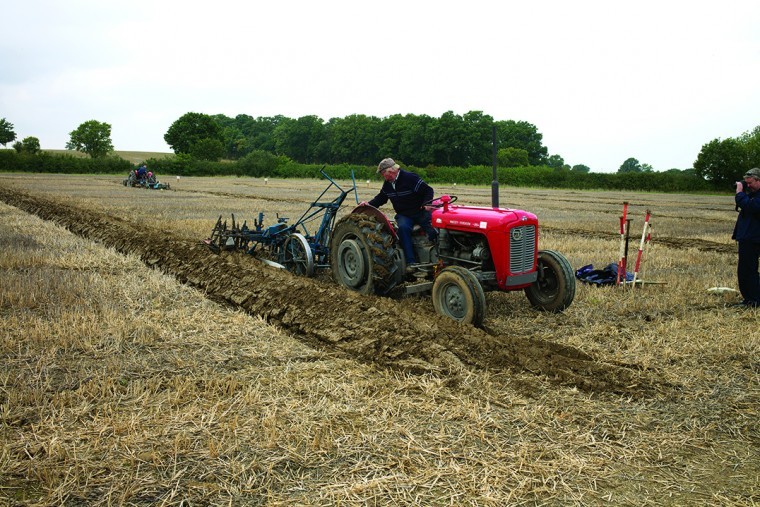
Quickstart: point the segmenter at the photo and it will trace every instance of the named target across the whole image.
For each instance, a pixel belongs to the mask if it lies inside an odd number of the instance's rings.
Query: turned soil
[[[110,216],[97,210],[0,187],[0,198],[7,203],[62,225],[77,234],[139,257],[148,265],[162,270],[182,281],[203,290],[212,298],[241,308],[287,330],[312,345],[340,352],[354,358],[408,371],[419,372],[456,370],[466,367],[500,370],[514,368],[530,371],[558,382],[594,392],[610,392],[638,397],[650,394],[658,386],[657,377],[632,365],[611,364],[572,347],[528,336],[493,335],[471,326],[464,326],[413,305],[385,305],[383,298],[357,294],[330,283],[294,276],[287,272],[264,265],[253,258],[234,253],[213,254],[201,241],[189,241],[164,230]]]

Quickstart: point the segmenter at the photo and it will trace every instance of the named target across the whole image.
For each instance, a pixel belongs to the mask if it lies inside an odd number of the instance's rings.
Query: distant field
[[[175,153],[161,152],[131,151],[115,151],[114,153],[118,156],[134,164],[153,158],[159,159],[173,157]],[[81,157],[88,157],[84,153],[72,150],[42,150],[48,153],[55,154],[63,154]]]

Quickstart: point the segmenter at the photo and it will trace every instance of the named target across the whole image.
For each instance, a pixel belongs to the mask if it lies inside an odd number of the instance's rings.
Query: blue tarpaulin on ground
[[[592,264],[587,265],[580,268],[576,271],[576,278],[583,282],[598,285],[614,285],[617,283],[618,265],[615,263],[611,263],[602,269],[594,269]],[[625,281],[633,281],[633,273],[625,272]]]

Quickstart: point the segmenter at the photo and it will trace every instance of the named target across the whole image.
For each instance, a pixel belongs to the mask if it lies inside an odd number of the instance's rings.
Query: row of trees
[[[211,116],[198,113],[187,113],[174,122],[165,135],[166,142],[179,154],[187,154],[199,159],[216,160],[223,158],[237,160],[253,152],[261,151],[284,156],[304,164],[324,163],[329,164],[343,163],[369,165],[390,154],[412,167],[463,167],[491,165],[492,129],[496,127],[498,146],[497,162],[500,167],[546,166],[555,169],[567,169],[579,173],[589,173],[591,169],[581,164],[569,168],[560,155],[549,155],[536,126],[524,121],[497,121],[479,111],[471,111],[461,116],[449,111],[437,118],[424,115],[395,115],[385,118],[362,115],[333,118],[326,122],[314,115],[293,119],[282,116],[254,118],[245,114],[232,118],[222,115]],[[760,126],[736,138],[716,139],[703,146],[692,169],[671,169],[667,172],[692,172],[718,189],[734,181],[749,168],[760,166]],[[654,173],[652,166],[632,157],[624,160],[617,173]]]
[[[66,143],[66,149],[80,151],[89,155],[93,158],[101,158],[113,153],[114,149],[111,139],[111,124],[91,120],[83,123],[76,129],[70,133],[70,141]],[[20,141],[18,141],[11,146],[19,153],[36,155],[41,149],[39,138],[29,136]],[[0,143],[4,146],[16,139],[16,135],[13,124],[3,117],[0,121]]]
[[[760,167],[760,125],[736,138],[718,139],[711,141],[703,146],[694,164],[694,170],[697,175],[709,181],[717,188],[730,187],[740,176],[753,167]]]
[[[342,163],[370,165],[390,154],[409,165],[420,167],[432,165],[465,167],[490,164],[492,156],[492,127],[496,126],[500,162],[511,166],[530,165],[550,165],[562,160],[556,156],[550,157],[536,126],[524,121],[497,121],[479,111],[472,111],[460,116],[450,111],[437,118],[426,115],[394,115],[384,118],[357,114],[341,118],[333,118],[326,122],[317,116],[306,116],[296,119],[280,116],[254,118],[248,115],[237,115],[234,119],[223,115],[211,116],[193,112],[185,114],[172,124],[163,139],[178,154],[189,154],[196,158],[211,160],[225,159],[236,160],[254,151],[265,151],[278,155],[284,155],[300,163]]]
[[[496,127],[498,145],[497,162],[500,167],[545,167],[568,170],[574,173],[589,173],[591,169],[581,164],[569,168],[560,155],[549,155],[536,126],[524,121],[497,121],[477,110],[459,116],[449,111],[437,118],[426,115],[395,115],[385,118],[362,115],[333,118],[326,122],[316,116],[306,116],[296,119],[279,116],[254,118],[248,115],[238,115],[234,118],[190,112],[177,119],[166,132],[164,139],[183,160],[216,161],[223,159],[236,161],[248,158],[261,159],[261,153],[285,158],[301,164],[354,164],[371,167],[378,160],[390,154],[410,167],[465,167],[490,165],[492,154],[492,129]],[[760,166],[760,126],[736,138],[716,139],[702,146],[692,169],[667,171],[693,173],[717,188],[725,187],[750,168]],[[90,119],[71,132],[66,148],[83,152],[94,158],[104,157],[113,151],[110,124]],[[617,173],[651,173],[653,168],[629,157],[620,166]],[[40,151],[39,139],[27,137],[13,145],[18,153],[34,154]],[[0,121],[0,144],[6,145],[16,139],[13,125],[3,117]]]
[[[14,143],[13,148],[20,153],[22,152],[32,154],[37,154],[40,150],[40,143],[38,138],[32,136],[28,136],[21,141]],[[7,147],[7,143],[16,140],[16,135],[13,124],[2,118],[0,121],[0,144]]]

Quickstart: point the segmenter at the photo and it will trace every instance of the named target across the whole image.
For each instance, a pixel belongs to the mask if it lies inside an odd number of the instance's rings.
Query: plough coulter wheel
[[[553,250],[539,251],[538,260],[538,279],[530,286],[525,289],[526,295],[532,306],[539,310],[551,312],[560,312],[572,304],[575,293],[575,277],[571,266],[564,256]]]
[[[473,273],[460,266],[451,266],[442,270],[435,279],[432,290],[433,305],[437,313],[463,323],[481,327],[485,318],[486,310],[485,294],[479,281]]]
[[[283,264],[287,270],[297,275],[311,277],[314,273],[314,262],[312,250],[305,236],[299,233],[293,233],[288,237],[283,246]]]
[[[363,294],[384,294],[391,290],[398,282],[397,272],[399,265],[395,262],[393,237],[375,217],[363,214],[350,214],[341,219],[336,225],[333,231],[330,244],[330,262],[334,280],[339,284]]]

